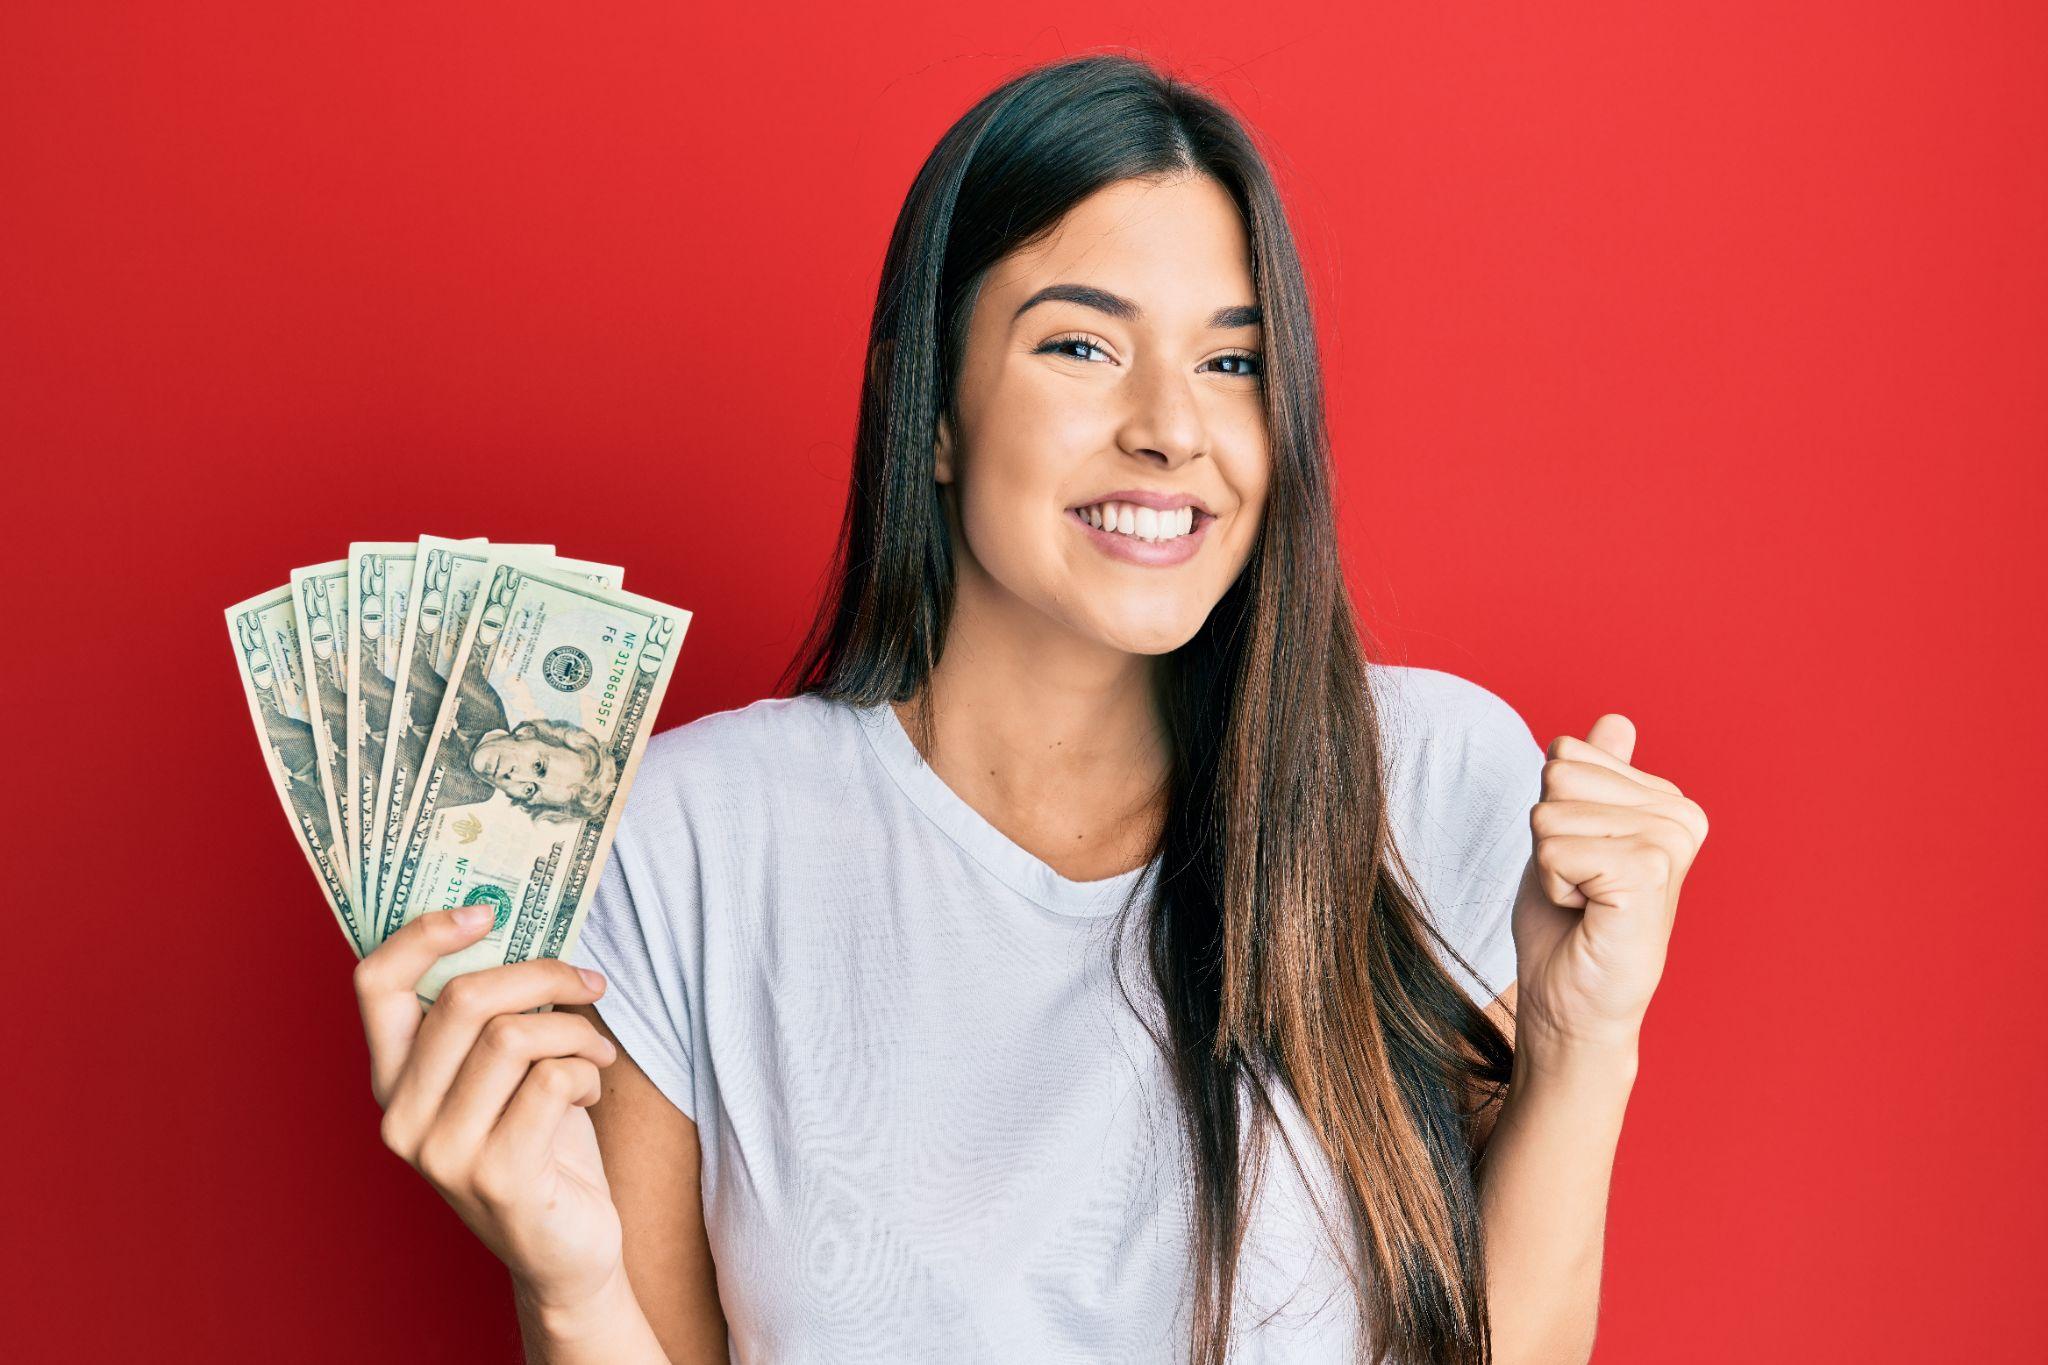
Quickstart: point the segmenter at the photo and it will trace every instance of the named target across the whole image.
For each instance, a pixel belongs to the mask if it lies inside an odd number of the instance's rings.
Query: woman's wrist
[[[1516,1085],[1531,1083],[1579,1088],[1612,1089],[1625,1093],[1633,1087],[1639,1065],[1639,1033],[1632,1029],[1599,1036],[1562,1036],[1531,1020],[1519,1020],[1515,1036],[1514,1077]]]
[[[514,1277],[514,1294],[528,1361],[538,1365],[581,1365],[585,1362],[644,1362],[648,1365],[667,1365],[666,1358],[629,1284],[622,1261],[596,1292],[579,1302],[565,1303],[536,1294]]]

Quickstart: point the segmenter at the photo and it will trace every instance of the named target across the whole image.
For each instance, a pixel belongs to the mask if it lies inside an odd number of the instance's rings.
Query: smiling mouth
[[[1140,543],[1164,544],[1199,533],[1215,516],[1191,505],[1165,510],[1159,510],[1132,503],[1110,500],[1067,509],[1068,513],[1101,532]]]
[[[1163,535],[1158,514],[1153,513],[1150,537],[1143,534],[1134,509],[1127,506],[1113,515],[1099,507],[1071,508],[1062,513],[1097,552],[1111,560],[1139,568],[1162,569],[1188,564],[1196,558],[1216,517],[1193,508],[1168,512]],[[1122,530],[1127,515],[1130,519],[1131,531]],[[1184,532],[1178,529],[1183,522],[1190,528]]]

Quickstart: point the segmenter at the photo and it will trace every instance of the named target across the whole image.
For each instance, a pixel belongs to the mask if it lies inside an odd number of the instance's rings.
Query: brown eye
[[[1036,349],[1035,354],[1052,353],[1071,354],[1063,348],[1077,346],[1099,352],[1103,349],[1090,338],[1079,334],[1074,334],[1053,338]],[[1085,359],[1081,356],[1071,356],[1070,358]]]

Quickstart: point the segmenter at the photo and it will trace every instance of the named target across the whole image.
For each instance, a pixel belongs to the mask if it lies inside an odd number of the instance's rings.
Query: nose
[[[1124,449],[1146,456],[1172,470],[1207,452],[1208,440],[1199,402],[1188,377],[1167,360],[1162,358],[1138,366],[1128,387],[1132,403],[1119,435]]]

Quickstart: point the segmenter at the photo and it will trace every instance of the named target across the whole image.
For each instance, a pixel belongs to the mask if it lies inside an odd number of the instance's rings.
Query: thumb
[[[1625,763],[1630,763],[1636,738],[1636,728],[1628,718],[1617,713],[1605,713],[1596,720],[1587,734],[1587,742]]]

